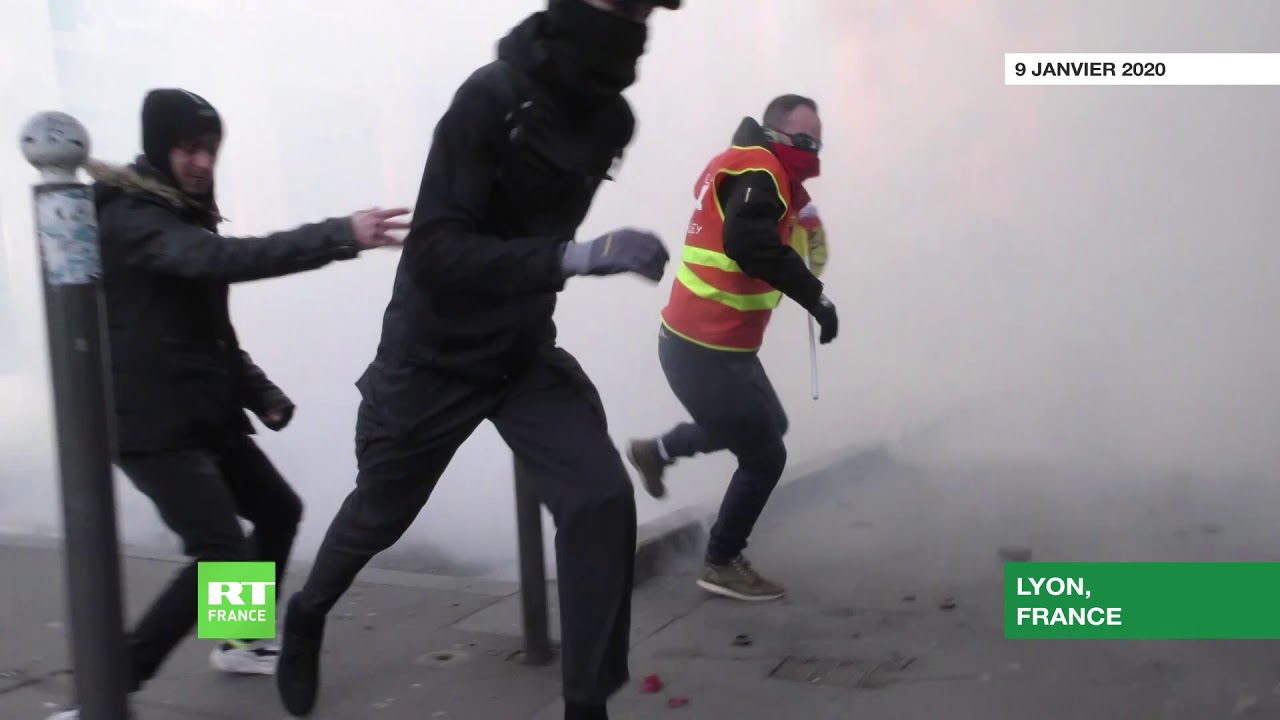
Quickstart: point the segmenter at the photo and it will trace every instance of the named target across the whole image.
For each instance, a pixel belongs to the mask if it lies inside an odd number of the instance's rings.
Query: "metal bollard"
[[[79,181],[77,173],[89,156],[90,143],[86,129],[74,118],[62,112],[43,112],[31,118],[21,132],[21,151],[42,176],[33,189],[36,231],[42,263],[61,488],[66,572],[74,677],[81,720],[120,720],[129,716],[129,666],[123,627],[123,608],[112,467],[112,426],[105,357],[106,341],[96,214],[91,189]]]
[[[552,660],[549,632],[549,619],[541,508],[533,482],[518,459],[514,463],[515,492],[522,609],[525,646],[524,658],[525,664],[541,666],[550,664]]]

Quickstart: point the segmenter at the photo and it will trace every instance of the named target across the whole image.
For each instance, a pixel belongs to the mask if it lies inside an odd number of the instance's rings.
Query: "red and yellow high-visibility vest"
[[[694,189],[697,204],[688,227],[680,264],[662,320],[669,331],[689,341],[714,349],[732,351],[756,351],[762,345],[764,333],[773,310],[780,302],[781,294],[765,281],[747,276],[736,263],[724,253],[724,209],[720,203],[717,190],[726,177],[757,171],[769,172],[786,210],[779,224],[779,242],[789,244],[795,218],[789,177],[777,157],[765,147],[734,146],[712,159]]]

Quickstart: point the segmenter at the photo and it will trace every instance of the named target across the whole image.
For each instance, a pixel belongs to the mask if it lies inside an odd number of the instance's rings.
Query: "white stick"
[[[818,371],[815,326],[815,322],[811,314],[808,318],[809,345],[810,357],[811,379],[811,392],[813,400],[817,400],[819,396]],[[810,259],[806,252],[805,259],[806,268],[810,268]]]

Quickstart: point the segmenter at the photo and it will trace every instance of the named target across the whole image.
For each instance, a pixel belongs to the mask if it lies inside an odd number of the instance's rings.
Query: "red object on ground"
[[[668,707],[673,708],[683,707],[689,704],[689,699],[682,697],[673,697],[668,700]]]
[[[643,678],[641,685],[641,692],[648,693],[656,693],[662,690],[663,684],[659,676],[654,673]]]

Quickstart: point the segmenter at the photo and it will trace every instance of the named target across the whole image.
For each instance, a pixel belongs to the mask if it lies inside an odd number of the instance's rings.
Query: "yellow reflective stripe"
[[[701,341],[684,334],[676,330],[664,319],[662,319],[663,326],[671,333],[687,341],[705,348],[720,351],[752,353],[759,351],[759,346],[752,348],[742,348],[717,345]]]
[[[724,253],[703,248],[685,245],[682,254],[682,258],[685,263],[707,266],[728,272],[741,273],[742,271],[738,264]]]
[[[776,290],[764,293],[748,294],[739,294],[720,290],[698,276],[687,263],[682,263],[677,274],[677,280],[687,287],[694,295],[744,312],[770,310],[776,307],[780,301],[781,292]]]

